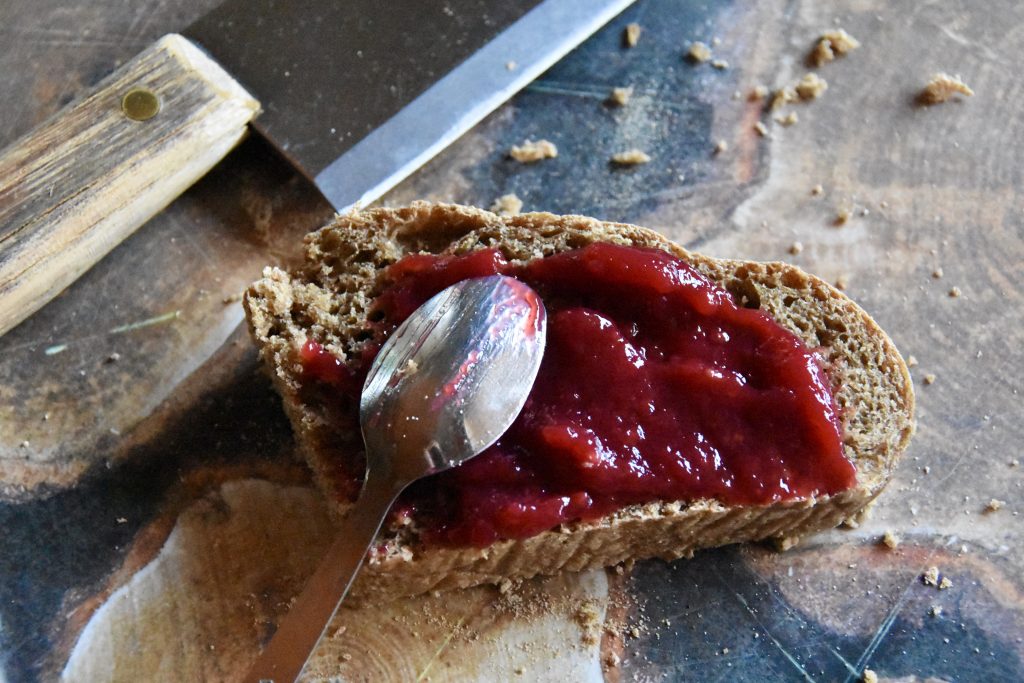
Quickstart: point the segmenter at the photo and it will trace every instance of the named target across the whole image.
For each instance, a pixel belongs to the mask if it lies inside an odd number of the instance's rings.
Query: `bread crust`
[[[627,560],[655,557],[670,559],[691,555],[696,549],[761,539],[795,539],[833,526],[855,515],[877,496],[889,479],[913,432],[914,394],[909,372],[894,344],[867,313],[834,287],[790,264],[716,259],[687,251],[647,228],[581,217],[536,213],[505,217],[470,207],[420,202],[400,209],[376,209],[339,216],[331,224],[306,237],[306,263],[291,274],[272,267],[246,293],[244,304],[250,329],[278,389],[306,457],[336,514],[346,514],[352,482],[342,458],[359,458],[362,447],[360,434],[331,423],[324,407],[305,403],[300,396],[298,349],[310,337],[343,360],[358,357],[363,341],[360,337],[374,296],[385,286],[383,269],[409,253],[459,253],[496,246],[513,262],[524,262],[599,241],[662,249],[685,260],[732,293],[739,304],[766,310],[778,323],[821,351],[844,422],[844,454],[857,466],[856,486],[837,495],[762,506],[728,506],[709,500],[632,505],[597,521],[567,524],[525,540],[502,541],[481,549],[422,545],[412,525],[385,530],[353,589],[354,597],[380,599],[617,564]]]

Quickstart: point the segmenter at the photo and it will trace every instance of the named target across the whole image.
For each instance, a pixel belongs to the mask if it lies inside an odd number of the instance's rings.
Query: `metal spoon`
[[[465,462],[490,446],[507,430],[522,409],[538,372],[545,344],[546,312],[537,294],[525,284],[506,276],[492,276],[459,282],[430,299],[397,328],[375,358],[364,385],[360,405],[361,428],[366,449],[367,471],[361,494],[323,560],[272,639],[249,672],[244,681],[292,682],[297,678],[347,592],[390,507],[401,491],[415,480]]]

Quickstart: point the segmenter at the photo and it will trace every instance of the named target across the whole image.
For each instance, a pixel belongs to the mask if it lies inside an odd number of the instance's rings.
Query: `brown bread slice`
[[[692,554],[695,549],[758,539],[794,539],[835,525],[855,515],[884,488],[913,432],[914,395],[907,367],[890,339],[862,309],[830,285],[790,265],[715,259],[686,251],[649,229],[580,217],[535,213],[506,218],[464,206],[418,203],[406,208],[371,210],[339,217],[331,224],[307,236],[305,264],[290,274],[272,267],[248,290],[244,302],[251,330],[275,382],[308,461],[336,513],[343,514],[349,506],[350,478],[344,474],[362,457],[359,431],[338,427],[325,406],[301,400],[299,348],[310,337],[341,359],[357,358],[365,341],[366,314],[383,281],[383,269],[409,253],[460,253],[496,245],[513,261],[527,261],[600,241],[663,249],[684,259],[732,293],[742,306],[761,307],[810,346],[821,348],[844,419],[844,453],[857,467],[857,486],[838,495],[765,506],[725,506],[714,501],[665,502],[629,507],[594,522],[569,524],[521,541],[501,541],[483,549],[425,546],[419,541],[414,523],[385,530],[355,586],[356,596],[396,596],[617,564],[626,560],[656,557],[671,559]]]

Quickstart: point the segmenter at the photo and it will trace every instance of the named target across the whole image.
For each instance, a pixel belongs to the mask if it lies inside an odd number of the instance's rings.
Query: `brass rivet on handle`
[[[156,94],[149,90],[141,88],[135,88],[126,93],[122,99],[121,106],[123,113],[130,119],[137,121],[145,121],[155,116],[160,110],[161,105],[159,99]]]

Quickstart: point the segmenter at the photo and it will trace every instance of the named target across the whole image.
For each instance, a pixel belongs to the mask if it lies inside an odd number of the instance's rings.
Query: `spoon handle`
[[[293,683],[301,673],[310,655],[320,640],[349,589],[391,505],[404,486],[400,486],[390,477],[376,474],[370,469],[357,503],[343,521],[332,545],[271,639],[243,680],[247,683]]]

